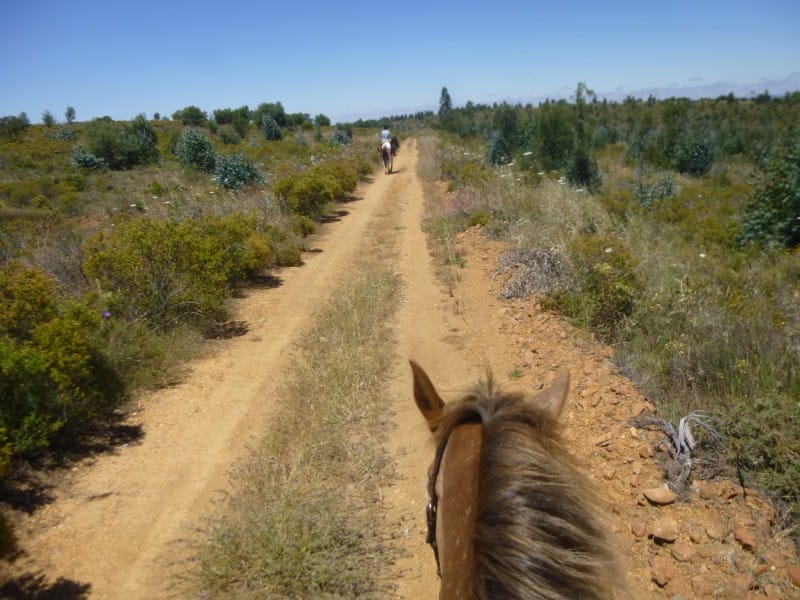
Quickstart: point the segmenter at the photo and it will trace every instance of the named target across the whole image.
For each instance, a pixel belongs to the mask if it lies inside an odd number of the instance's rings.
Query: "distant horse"
[[[569,384],[569,372],[562,371],[550,387],[529,399],[520,394],[496,394],[490,374],[485,388],[470,394],[447,408],[424,370],[411,360],[415,402],[437,438],[437,451],[429,473],[428,541],[433,547],[441,579],[440,598],[565,599],[627,598],[626,587],[609,538],[597,511],[598,501],[589,483],[565,449],[556,427],[565,403]]]
[[[393,159],[394,153],[392,149],[392,145],[390,141],[384,141],[381,146],[381,154],[386,175],[392,173],[393,165]]]

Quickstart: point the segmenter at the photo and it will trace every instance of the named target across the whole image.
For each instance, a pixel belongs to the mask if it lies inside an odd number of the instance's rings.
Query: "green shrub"
[[[0,439],[0,454],[6,457],[8,444],[13,455],[23,456],[47,449],[61,433],[79,431],[104,412],[118,398],[119,382],[108,369],[99,349],[97,333],[100,328],[100,316],[81,306],[60,304],[54,284],[46,274],[15,264],[10,264],[0,270],[0,331],[0,417],[0,428],[5,439]]]
[[[107,167],[106,161],[89,152],[81,145],[77,145],[73,150],[72,157],[73,162],[76,166],[89,169],[103,169]]]
[[[274,117],[270,114],[267,113],[262,116],[261,123],[262,133],[265,139],[271,141],[277,141],[282,139],[282,132],[280,127]]]
[[[357,169],[349,161],[339,160],[326,162],[312,168],[304,173],[294,173],[284,177],[276,182],[274,189],[276,196],[294,213],[315,218],[320,217],[328,204],[355,190],[357,186],[359,177]]]
[[[76,137],[75,131],[70,127],[66,125],[59,125],[57,129],[56,138],[63,141],[74,141]]]
[[[792,144],[780,151],[769,161],[764,182],[757,186],[753,192],[739,236],[740,244],[759,243],[765,245],[792,248],[800,244],[800,141],[795,140]]]
[[[597,234],[584,234],[571,239],[567,246],[571,273],[571,284],[565,289],[560,289],[552,293],[550,300],[553,306],[599,334],[602,339],[611,340],[624,319],[632,313],[641,285],[635,273],[636,262],[628,248],[620,240],[613,240]]]
[[[292,214],[292,230],[303,237],[313,234],[316,230],[316,224],[312,219],[305,215],[297,214]]]
[[[152,125],[142,114],[128,124],[120,125],[107,118],[97,119],[91,122],[86,128],[85,137],[88,154],[100,159],[111,169],[125,169],[138,165],[156,162],[160,157],[157,147],[158,142],[156,133]],[[91,166],[93,162],[90,156],[87,160],[89,164],[85,165],[79,163],[74,154],[72,159],[82,166]]]
[[[179,162],[184,166],[196,169],[202,171],[213,172],[215,167],[215,154],[211,143],[203,133],[195,129],[188,129],[183,131],[176,143],[174,153]]]
[[[37,327],[55,317],[57,313],[56,282],[48,275],[41,270],[28,268],[15,260],[0,267],[0,329],[4,334],[20,340],[29,340]]]
[[[675,153],[674,163],[677,170],[681,173],[698,177],[703,175],[708,172],[714,162],[715,154],[712,144],[706,139],[689,139],[678,144]]]
[[[229,126],[224,126],[219,131],[219,137],[223,144],[228,145],[236,145],[240,143],[242,138],[240,134],[234,128]]]
[[[166,329],[180,322],[206,323],[221,313],[231,284],[244,279],[258,269],[271,263],[272,253],[268,236],[260,232],[254,219],[243,215],[236,214],[225,217],[209,217],[181,222],[139,219],[120,222],[109,232],[98,234],[86,241],[84,248],[86,255],[85,269],[88,275],[97,279],[103,291],[111,294],[109,304],[112,314],[119,313],[129,320],[144,319],[158,328]]]
[[[249,184],[255,184],[263,182],[263,176],[250,158],[249,158],[241,152],[235,155],[220,155],[216,157],[216,165],[214,171],[214,178],[218,186],[228,189],[237,189]]]
[[[334,132],[331,139],[331,143],[334,145],[348,145],[352,143],[352,132],[345,131],[337,128]]]

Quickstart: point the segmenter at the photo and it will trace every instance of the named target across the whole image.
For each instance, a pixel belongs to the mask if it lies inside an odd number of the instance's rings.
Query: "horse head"
[[[601,523],[591,485],[578,469],[574,459],[564,449],[557,425],[566,403],[570,379],[568,371],[561,371],[547,389],[532,397],[497,392],[489,374],[485,387],[452,404],[445,404],[425,371],[412,360],[414,400],[436,438],[437,451],[429,473],[428,540],[433,547],[441,579],[440,598],[611,598],[622,586],[609,537]]]

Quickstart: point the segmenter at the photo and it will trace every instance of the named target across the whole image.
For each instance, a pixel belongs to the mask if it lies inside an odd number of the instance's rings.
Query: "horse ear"
[[[569,370],[563,369],[558,372],[556,377],[549,387],[534,397],[531,401],[540,408],[555,421],[558,420],[565,406],[569,387],[570,377]]]
[[[427,421],[429,428],[433,431],[445,405],[425,371],[415,361],[409,360],[413,375],[413,387],[415,403],[420,411]]]

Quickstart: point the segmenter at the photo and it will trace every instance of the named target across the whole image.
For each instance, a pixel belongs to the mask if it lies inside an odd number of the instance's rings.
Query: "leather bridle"
[[[441,579],[441,568],[438,544],[436,537],[436,531],[438,507],[438,503],[439,499],[436,490],[436,484],[441,466],[442,459],[449,438],[440,445],[437,451],[434,461],[429,470],[428,491],[429,501],[426,508],[427,532],[426,541],[433,549],[437,567],[437,574]]]

